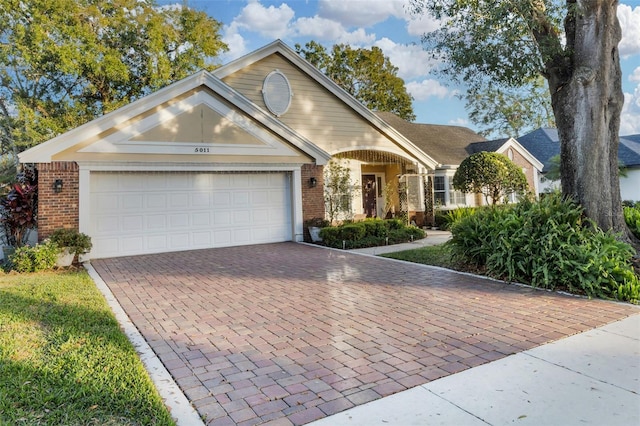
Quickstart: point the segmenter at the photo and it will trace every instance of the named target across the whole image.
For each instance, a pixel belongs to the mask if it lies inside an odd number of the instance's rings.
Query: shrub
[[[406,242],[415,239],[425,238],[424,231],[414,226],[406,226],[400,220],[394,219],[383,220],[377,219],[368,219],[362,222],[348,223],[334,227],[323,228],[320,233],[323,244],[330,247],[351,249],[356,248],[369,247]]]
[[[461,207],[452,210],[448,210],[444,216],[444,224],[443,229],[451,229],[452,224],[460,220],[465,217],[469,216],[475,213],[476,209],[475,207]]]
[[[640,238],[640,203],[636,203],[636,206],[631,206],[623,207],[623,211],[626,224],[634,235],[638,238]]]
[[[58,245],[48,240],[43,243],[32,246],[24,246],[16,248],[15,252],[9,256],[9,261],[8,265],[9,269],[22,273],[37,272],[53,269],[56,264],[59,251]]]
[[[77,255],[88,253],[92,247],[91,239],[88,235],[81,233],[74,229],[66,228],[59,228],[54,230],[50,237],[51,241],[61,248],[69,248],[69,253],[73,253]]]
[[[563,201],[559,195],[550,195],[536,203],[525,200],[514,206],[502,206],[498,208],[479,209],[474,215],[461,219],[452,226],[451,250],[457,258],[486,268],[487,274],[511,281],[517,281],[548,289],[565,288],[570,291],[583,293],[591,297],[613,298],[638,303],[640,283],[631,266],[631,261],[634,251],[628,244],[618,241],[615,236],[598,229],[595,224],[584,218],[582,208],[570,201]]]

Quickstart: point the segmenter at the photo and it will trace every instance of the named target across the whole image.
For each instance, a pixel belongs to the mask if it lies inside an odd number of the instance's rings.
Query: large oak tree
[[[182,6],[158,7],[153,0],[0,0],[0,134],[3,153],[16,153],[128,103],[203,68],[215,68],[214,58],[227,48],[219,34],[221,24],[204,13]]]
[[[541,75],[547,80],[556,124],[561,144],[561,174],[563,194],[574,199],[584,207],[586,214],[604,229],[629,234],[623,218],[618,175],[618,152],[620,115],[624,100],[621,85],[621,73],[618,46],[621,36],[621,29],[616,15],[618,0],[411,0],[414,13],[429,13],[442,21],[442,28],[424,35],[423,44],[445,63],[443,72],[475,89],[485,81],[508,88],[517,87]]]

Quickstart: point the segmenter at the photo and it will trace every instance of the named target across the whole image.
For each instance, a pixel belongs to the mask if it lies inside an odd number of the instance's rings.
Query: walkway
[[[304,424],[455,373],[638,313],[634,306],[565,296],[501,283],[439,269],[300,244],[284,243],[120,258],[92,261],[93,265],[137,327],[208,424]]]

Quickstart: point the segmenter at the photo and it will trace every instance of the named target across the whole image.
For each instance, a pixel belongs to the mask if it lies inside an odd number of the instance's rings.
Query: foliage
[[[14,183],[8,193],[0,199],[0,223],[2,227],[4,243],[10,247],[19,247],[27,243],[30,232],[37,226],[37,183],[36,172],[31,169],[27,169],[18,175],[16,184]]]
[[[461,265],[455,261],[451,253],[451,247],[447,244],[441,244],[433,246],[427,246],[416,249],[384,254],[380,256],[416,263],[442,267],[452,269],[462,269]]]
[[[636,237],[640,239],[640,201],[633,206],[627,206],[623,207],[623,210],[625,221],[630,230]]]
[[[9,261],[7,265],[7,269],[22,273],[26,273],[46,271],[54,268],[58,257],[59,247],[54,243],[49,240],[34,246],[26,246],[18,247],[13,254],[9,255]]]
[[[395,244],[411,241],[425,237],[424,231],[414,226],[406,226],[401,220],[395,219],[369,219],[359,222],[348,222],[338,226],[323,228],[320,233],[322,240],[322,244],[330,247],[350,249]]]
[[[443,229],[450,229],[453,224],[464,218],[472,215],[476,212],[477,208],[473,207],[462,207],[447,211],[444,217],[444,225]]]
[[[2,45],[0,52],[0,132],[2,153],[21,151],[115,109],[203,68],[214,68],[213,58],[226,48],[219,33],[221,24],[208,16],[185,5],[158,7],[155,1],[108,0],[0,0],[0,37]]]
[[[479,87],[472,87],[461,97],[465,99],[470,121],[483,128],[479,133],[484,136],[497,135],[517,138],[524,133],[542,127],[555,127],[555,121],[551,105],[550,95],[544,84],[542,77],[538,77],[519,88],[512,88],[498,87],[490,81]]]
[[[583,293],[591,297],[614,298],[639,303],[640,282],[631,265],[631,261],[634,251],[628,244],[618,241],[615,235],[601,230],[590,220],[584,217],[582,208],[556,194],[551,194],[536,203],[526,200],[516,205],[478,209],[476,213],[453,224],[451,244],[453,255],[458,259],[484,267],[489,275],[549,289],[563,288],[573,292]]]
[[[339,159],[333,159],[324,167],[324,194],[325,208],[330,223],[334,223],[337,219],[348,220],[352,218],[352,211],[351,206],[352,194],[356,189],[356,183],[352,182],[351,177],[351,171],[348,167],[341,164]]]
[[[74,229],[66,228],[59,228],[54,230],[49,239],[59,247],[69,249],[69,253],[73,253],[79,255],[87,253],[91,250],[92,246],[91,238],[89,236]]]
[[[403,80],[397,76],[398,70],[384,54],[380,48],[374,46],[370,49],[362,48],[355,49],[345,44],[335,44],[330,53],[321,45],[314,41],[305,44],[304,48],[298,44],[295,45],[296,52],[325,74],[337,84],[371,110],[393,112],[408,121],[415,120],[412,105],[413,100],[407,91]]]
[[[6,274],[0,276],[0,322],[2,329],[0,336],[0,425],[174,425],[171,416],[157,392],[134,348],[122,331],[107,304],[85,271],[79,272],[46,272],[35,274]]]
[[[469,193],[482,193],[487,201],[495,205],[504,197],[511,193],[523,194],[528,188],[526,177],[520,168],[504,155],[492,152],[479,152],[467,157],[459,166],[453,178],[454,189]]]
[[[619,137],[619,124],[624,98],[622,88],[618,45],[621,38],[620,25],[616,13],[618,2],[591,1],[562,1],[547,0],[523,1],[410,0],[410,10],[417,15],[428,14],[440,23],[437,29],[423,35],[423,45],[441,65],[437,70],[451,81],[466,86],[470,97],[495,91],[508,93],[536,81],[542,75],[546,80],[562,150],[562,191],[565,196],[573,198],[584,207],[585,213],[604,230],[625,231],[615,167]]]

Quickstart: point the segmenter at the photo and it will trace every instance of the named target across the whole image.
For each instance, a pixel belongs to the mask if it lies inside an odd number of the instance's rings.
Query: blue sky
[[[379,46],[399,70],[399,76],[405,80],[406,87],[414,99],[414,110],[417,122],[437,124],[459,125],[478,130],[468,119],[463,103],[455,95],[459,88],[450,86],[430,73],[435,65],[420,45],[420,35],[436,27],[434,22],[428,19],[419,19],[405,11],[408,0],[224,0],[188,0],[187,4],[193,8],[204,11],[224,25],[223,38],[231,50],[220,59],[225,63],[261,47],[279,38],[292,47],[297,43],[304,44],[313,39],[329,48],[335,43],[346,43],[355,47]],[[620,44],[623,89],[626,94],[620,133],[624,135],[640,133],[640,0],[626,0],[621,2],[617,12],[623,31],[623,38]],[[170,4],[176,1],[160,0],[159,4]]]

